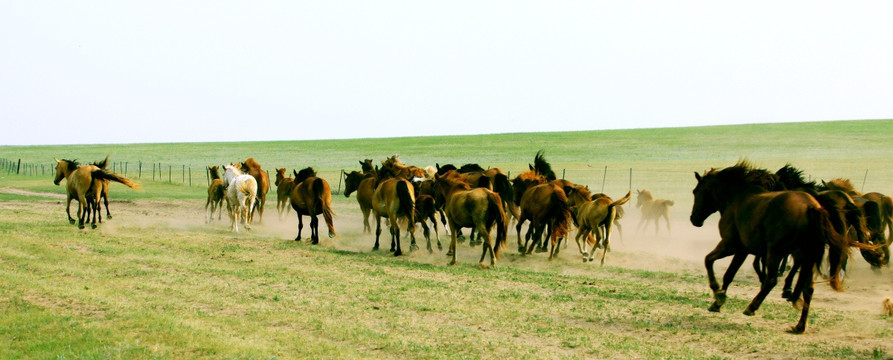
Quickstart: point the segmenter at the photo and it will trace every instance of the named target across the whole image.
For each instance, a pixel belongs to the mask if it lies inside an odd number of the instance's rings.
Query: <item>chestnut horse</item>
[[[383,168],[385,167],[389,168],[395,176],[408,180],[418,177],[419,178],[426,178],[426,170],[413,166],[406,165],[398,160],[399,155],[396,154],[381,162]]]
[[[250,230],[249,220],[254,210],[257,198],[257,184],[256,180],[253,176],[242,173],[239,165],[234,164],[224,166],[223,184],[226,188],[226,199],[231,219],[231,231],[238,232],[238,224],[244,220],[245,228]]]
[[[765,177],[771,174],[764,170],[753,168],[744,160],[734,166],[720,170],[711,170],[702,175],[695,173],[697,185],[693,191],[694,199],[690,221],[695,227],[701,227],[708,216],[715,212],[720,212],[719,228],[721,239],[716,248],[706,256],[705,263],[710,287],[714,294],[714,302],[708,310],[718,312],[725,301],[728,287],[747,255],[752,254],[766,259],[766,277],[759,292],[744,311],[744,315],[753,315],[772,288],[776,285],[779,265],[783,258],[791,254],[802,263],[800,275],[792,296],[796,299],[803,294],[803,306],[799,322],[790,331],[802,334],[806,329],[806,322],[813,292],[813,270],[823,259],[825,244],[829,244],[830,278],[831,288],[841,291],[840,274],[842,260],[848,256],[848,241],[834,230],[827,211],[808,193],[800,191],[769,191],[763,187]],[[713,264],[716,260],[734,255],[723,279],[721,288],[714,277]]]
[[[374,169],[373,171],[362,173],[357,171],[353,171],[349,173],[344,173],[345,181],[344,197],[349,197],[353,192],[357,193],[356,198],[363,216],[364,232],[371,232],[371,227],[369,221],[369,217],[372,210],[372,198],[375,188],[376,173]]]
[[[219,221],[221,219],[223,206],[222,205],[225,196],[226,188],[219,174],[219,166],[209,166],[208,169],[211,179],[211,183],[208,187],[207,191],[208,195],[205,207],[207,211],[205,223],[210,223],[213,219],[213,215],[216,209]]]
[[[109,210],[109,205],[108,194],[110,185],[110,181],[106,179],[101,179],[100,181],[102,185],[100,197],[105,206],[107,219],[111,219],[112,217]],[[100,169],[104,169],[107,167],[108,161],[109,156],[107,155],[105,159],[101,161],[92,163]],[[97,215],[99,215],[99,221],[101,224],[101,212]],[[99,204],[96,204],[96,208],[100,209]]]
[[[843,191],[847,193],[851,196],[859,203],[863,203],[867,201],[875,202],[877,204],[880,218],[880,232],[882,235],[884,231],[889,231],[886,242],[888,248],[893,240],[893,198],[877,192],[863,193],[856,191],[854,187],[848,179],[835,179],[822,183],[826,188]],[[889,254],[889,249],[885,249],[885,253]]]
[[[412,185],[409,181],[397,176],[387,166],[379,170],[375,182],[375,190],[372,197],[372,209],[375,213],[376,223],[376,238],[373,250],[377,250],[379,246],[379,240],[381,232],[381,217],[388,218],[391,241],[391,250],[396,257],[402,255],[399,224],[402,219],[406,224],[406,231],[410,234],[412,241],[411,249],[416,248],[414,235],[415,215],[415,199]]]
[[[647,231],[647,223],[653,219],[655,226],[655,235],[657,235],[659,230],[659,218],[665,218],[668,234],[670,232],[669,207],[673,205],[675,201],[663,199],[654,199],[650,191],[646,189],[641,191],[637,190],[637,198],[636,207],[641,208],[642,215],[637,230],[646,229]]]
[[[317,215],[322,214],[327,225],[329,238],[334,238],[336,234],[333,223],[334,212],[331,207],[332,198],[329,185],[324,179],[317,177],[315,171],[312,167],[308,167],[298,172],[293,170],[295,177],[294,181],[295,185],[290,194],[290,202],[298,217],[298,233],[294,241],[300,241],[303,224],[302,216],[310,216],[311,220],[310,226],[311,230],[311,244],[319,244],[319,233],[318,229],[319,221]]]
[[[457,179],[445,176],[435,176],[435,202],[443,203],[451,234],[451,241],[449,249],[452,257],[449,265],[456,265],[457,241],[458,230],[463,227],[473,227],[483,236],[482,254],[478,266],[483,269],[489,267],[483,263],[489,250],[490,256],[490,266],[494,266],[506,242],[507,226],[507,219],[502,205],[502,201],[498,194],[485,188],[472,188],[466,183]],[[495,244],[491,244],[490,231],[495,224],[497,231]]]
[[[247,159],[241,163],[241,170],[247,174],[255,178],[257,183],[257,191],[259,203],[257,207],[259,214],[259,219],[258,223],[262,223],[263,214],[265,205],[266,195],[270,187],[270,184],[268,174],[262,170],[260,164],[257,163],[253,157]],[[252,212],[250,220],[253,221],[254,212]]]
[[[606,254],[609,248],[612,226],[616,218],[618,208],[629,201],[632,193],[628,192],[623,198],[613,201],[610,197],[604,196],[600,196],[590,200],[575,204],[571,209],[571,211],[579,227],[577,235],[575,239],[584,261],[593,261],[596,251],[597,246],[603,248],[603,255],[601,259],[601,265],[603,265]],[[591,247],[591,253],[587,253],[586,246],[588,242]],[[597,238],[593,241],[590,235],[594,231]],[[579,188],[575,188],[574,192],[580,192]],[[587,240],[581,244],[580,238]]]
[[[54,180],[54,185],[59,185],[62,180],[66,178],[66,191],[67,195],[66,210],[70,224],[74,224],[75,220],[70,215],[70,203],[72,199],[78,199],[78,227],[83,230],[85,221],[88,203],[87,194],[91,194],[90,201],[94,207],[94,215],[91,228],[96,228],[97,213],[99,212],[98,206],[102,189],[101,179],[109,180],[121,183],[133,189],[138,189],[140,185],[125,177],[100,168],[94,165],[80,165],[75,160],[56,159],[56,174]]]
[[[559,240],[568,234],[570,226],[570,213],[567,196],[564,190],[555,184],[548,183],[533,186],[526,190],[521,198],[520,213],[516,227],[519,249],[524,254],[530,254],[542,237],[544,229],[548,228],[548,235],[552,246],[549,259],[553,259],[558,253]],[[523,246],[521,240],[521,227],[528,219],[531,223],[528,228]],[[528,247],[531,237],[534,241]]]
[[[286,169],[284,168],[276,168],[276,177],[275,184],[277,187],[277,209],[280,220],[286,215],[288,214],[289,208],[289,196],[295,184],[294,179],[290,176],[286,177],[285,173]]]

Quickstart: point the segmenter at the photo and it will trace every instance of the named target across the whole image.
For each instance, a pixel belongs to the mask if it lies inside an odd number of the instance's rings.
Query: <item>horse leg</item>
[[[807,319],[813,293],[814,289],[813,276],[812,271],[805,271],[806,267],[804,266],[801,270],[800,276],[798,280],[798,287],[801,283],[803,287],[802,293],[803,297],[803,301],[800,319],[796,325],[790,329],[790,333],[800,334],[805,332],[807,325]],[[798,261],[795,257],[795,263]],[[810,269],[813,267],[810,264]]]
[[[528,229],[526,236],[525,246],[527,246],[526,254],[531,254],[537,246],[538,241],[541,236],[545,226],[539,225],[534,226],[532,222]]]
[[[451,255],[451,260],[448,265],[452,266],[457,263],[456,259],[457,247],[457,232],[458,228],[456,224],[451,220],[449,222],[451,240],[449,248],[449,252]]]
[[[371,210],[371,209],[363,207],[361,207],[361,211],[363,215],[363,220],[364,230],[363,228],[364,233],[371,233],[371,227],[369,222],[369,218]]]
[[[668,236],[669,235],[671,235],[670,222],[668,213],[664,213],[663,216],[666,221],[667,225]]]
[[[486,269],[491,266],[495,266],[495,257],[492,246],[488,230],[484,224],[478,224],[478,233],[483,236],[482,247],[482,254],[479,263],[478,267],[481,269]],[[489,251],[491,255],[490,258],[491,262],[489,266],[484,263],[484,259]]]
[[[70,215],[70,204],[72,200],[72,198],[69,194],[67,197],[66,213],[70,224],[75,224],[75,219],[73,219]]]
[[[80,229],[84,229],[84,222],[86,202],[85,197],[82,195],[78,194],[78,228]]]
[[[582,256],[583,260],[584,263],[588,261],[588,256],[584,243],[581,243],[580,239],[583,238],[585,243],[586,239],[585,234],[586,234],[586,230],[585,228],[581,226],[578,230],[578,232],[575,238],[576,243],[580,252]]]
[[[109,203],[107,193],[103,193],[102,197],[104,203],[107,216],[107,219],[112,219],[112,216],[109,211]]]
[[[522,244],[521,237],[521,229],[524,221],[523,219],[519,219],[516,225],[518,248],[519,253],[524,254],[526,249],[526,244]]]
[[[391,225],[392,241],[392,249],[396,242],[396,248],[394,251],[394,257],[402,255],[401,243],[400,238],[400,233],[398,223],[395,218]]]
[[[377,214],[375,215],[376,221],[375,242],[374,246],[372,250],[375,251],[379,249],[379,241],[380,235],[382,231],[381,228],[381,216]]]
[[[301,241],[301,235],[303,226],[303,222],[302,217],[300,213],[299,214],[296,208],[296,210],[298,221],[298,231],[295,241]]]
[[[427,249],[429,252],[429,254],[433,253],[433,248],[430,239],[430,230],[428,226],[427,227],[426,219],[423,219],[420,223],[421,226],[423,230],[423,234],[426,240],[427,244]]]
[[[752,316],[757,309],[758,309],[765,298],[771,290],[777,283],[777,270],[781,261],[781,257],[770,251],[767,254],[767,265],[766,278],[763,282],[758,293],[744,311],[744,315]]]
[[[794,302],[798,299],[791,299],[792,295],[792,283],[795,276],[796,276],[797,272],[801,270],[801,262],[798,258],[794,258],[793,262],[792,267],[788,275],[785,279],[782,293],[782,297],[789,301]]]
[[[459,242],[464,242],[466,238],[464,234],[463,235],[460,227],[457,231],[458,231],[458,236],[457,238]]]
[[[311,244],[315,245],[319,243],[319,221],[318,216],[314,214],[315,215],[310,215],[311,221],[310,225],[311,235]]]
[[[433,228],[434,228],[435,237],[437,242],[439,252],[440,251],[442,251],[442,246],[440,241],[439,236],[436,218],[435,217],[433,213],[429,215],[429,219],[431,220]]]
[[[735,249],[728,248],[723,240],[705,257],[705,265],[707,272],[709,285],[714,295],[714,302],[708,310],[712,312],[719,312],[726,299],[726,295],[725,291],[720,290],[720,286],[716,279],[713,267],[714,262],[719,259],[735,254]]]

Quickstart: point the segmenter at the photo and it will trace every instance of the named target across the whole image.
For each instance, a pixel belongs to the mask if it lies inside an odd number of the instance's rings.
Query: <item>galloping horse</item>
[[[381,217],[388,218],[391,241],[391,249],[396,257],[402,255],[399,224],[402,219],[406,224],[406,231],[410,234],[412,241],[411,249],[416,248],[414,235],[415,215],[415,200],[412,183],[393,174],[389,167],[384,167],[377,173],[375,188],[372,198],[372,208],[375,214],[376,222],[376,238],[373,250],[377,250],[379,246],[379,240],[381,232]]]
[[[886,244],[882,249],[889,258],[889,247],[893,239],[893,198],[877,192],[863,193],[856,191],[851,182],[847,179],[834,179],[827,182],[822,181],[825,188],[830,189],[843,191],[850,195],[861,208],[865,202],[874,202],[878,208],[879,224],[879,232],[882,236],[885,230],[889,231]]]
[[[554,184],[549,183],[534,186],[526,190],[521,198],[520,213],[516,227],[519,249],[524,254],[530,254],[542,237],[543,230],[547,228],[552,247],[550,253],[549,260],[553,259],[558,253],[559,240],[565,237],[569,231],[571,217],[566,194],[562,188]],[[522,246],[521,240],[521,227],[526,220],[531,221]],[[535,240],[528,247],[527,243],[531,241],[531,237]]]
[[[243,172],[255,178],[257,183],[258,189],[257,188],[259,203],[258,207],[259,213],[259,223],[262,223],[264,209],[265,205],[266,195],[270,187],[269,178],[267,173],[261,169],[261,166],[253,158],[249,158],[242,162],[241,165]],[[250,218],[253,222],[253,211]]]
[[[110,186],[110,181],[106,179],[101,179],[100,181],[102,185],[101,192],[100,196],[105,206],[107,219],[111,219],[112,217],[109,210],[109,205],[108,194]],[[92,163],[100,169],[104,169],[107,167],[108,161],[109,156],[107,155],[105,159],[101,161]],[[99,221],[101,224],[101,212],[97,215],[99,215]],[[100,209],[99,203],[95,208]]]
[[[405,165],[398,160],[399,155],[396,154],[381,162],[383,168],[385,167],[390,168],[394,175],[410,181],[414,178],[425,178],[427,174],[425,170],[414,166]]]
[[[673,200],[659,199],[655,200],[649,190],[645,189],[645,190],[638,191],[636,207],[641,208],[642,214],[637,230],[647,229],[647,223],[653,219],[655,226],[655,235],[657,235],[659,228],[659,219],[664,218],[667,224],[667,230],[669,234],[670,232],[669,207],[675,204]]]
[[[618,208],[629,201],[632,193],[628,192],[623,198],[613,201],[610,197],[602,196],[578,203],[571,207],[571,211],[579,227],[577,235],[575,239],[584,261],[593,261],[596,251],[596,245],[600,244],[604,250],[601,260],[601,265],[603,265],[606,254],[609,248],[612,226],[616,218]],[[586,251],[586,243],[592,245],[591,254]],[[596,235],[595,241],[590,240],[591,239],[590,233],[594,231]],[[577,187],[573,192],[585,194]],[[580,238],[587,240],[581,244]]]
[[[499,195],[485,188],[478,188],[472,189],[467,183],[450,177],[436,176],[435,183],[435,202],[443,203],[450,228],[451,236],[450,250],[452,258],[449,265],[456,265],[457,241],[458,230],[462,227],[474,227],[483,237],[482,253],[479,263],[479,268],[487,268],[483,261],[489,250],[490,254],[490,266],[494,266],[502,247],[506,246],[507,220]],[[494,224],[498,227],[495,244],[491,245],[490,232]]]
[[[796,300],[803,294],[803,307],[799,322],[790,330],[795,333],[804,333],[813,290],[813,268],[822,261],[825,244],[829,244],[830,282],[832,289],[841,291],[840,272],[842,260],[848,256],[848,243],[845,238],[835,232],[830,222],[828,212],[808,193],[800,191],[780,191],[770,192],[763,187],[763,179],[769,172],[759,169],[754,169],[744,160],[734,166],[720,170],[711,170],[702,175],[694,173],[698,183],[693,191],[694,201],[690,221],[695,227],[701,227],[708,216],[715,212],[720,212],[719,225],[721,240],[714,250],[706,256],[705,261],[709,283],[715,300],[708,310],[718,312],[726,299],[726,290],[748,254],[766,258],[767,270],[759,292],[744,311],[744,315],[753,315],[772,288],[776,285],[779,265],[784,257],[793,254],[803,265],[793,296]],[[730,255],[734,256],[725,274],[721,288],[714,277],[713,264],[716,260]]]
[[[243,174],[237,165],[230,164],[224,166],[223,184],[226,188],[226,199],[231,219],[231,231],[238,232],[238,224],[244,220],[245,228],[250,230],[249,220],[254,210],[257,196],[257,181],[252,175]]]
[[[54,184],[59,185],[62,179],[66,179],[67,184],[66,187],[67,192],[66,211],[70,223],[74,225],[75,221],[70,215],[70,203],[72,199],[77,198],[79,203],[78,210],[78,227],[83,230],[88,205],[87,194],[91,194],[91,202],[98,206],[102,189],[102,185],[101,180],[105,179],[121,183],[133,189],[138,189],[140,185],[127,178],[100,168],[94,165],[80,165],[74,160],[64,160],[54,159],[57,163]],[[96,217],[94,213],[92,228],[96,228]],[[98,213],[99,209],[95,207],[95,212]]]
[[[435,220],[436,209],[434,197],[431,195],[419,195],[416,197],[415,208],[415,221],[421,225],[423,229],[423,233],[426,239],[429,253],[433,253],[430,237],[430,230],[426,222],[430,220],[434,229],[437,242],[438,250],[442,250],[442,246],[439,237],[436,218]]]
[[[289,196],[295,184],[294,179],[290,176],[286,177],[285,173],[286,169],[284,168],[276,168],[277,173],[275,183],[277,187],[277,209],[280,220],[289,212]]]
[[[290,202],[297,214],[298,220],[298,233],[294,241],[300,241],[303,224],[302,217],[305,215],[311,217],[311,244],[319,244],[319,233],[318,228],[319,222],[317,215],[322,214],[328,227],[328,234],[329,238],[334,238],[336,234],[333,224],[334,212],[331,207],[332,198],[329,185],[323,178],[316,177],[316,173],[312,167],[308,167],[298,172],[293,170],[295,177],[295,185],[290,194]]]
[[[222,210],[223,208],[222,203],[225,197],[226,189],[219,174],[219,166],[209,166],[208,170],[212,180],[207,190],[208,195],[205,207],[207,214],[205,221],[206,223],[210,223],[213,219],[213,215],[216,209],[218,215],[218,221],[222,216]]]
[[[372,210],[372,198],[375,188],[376,173],[374,169],[373,171],[362,173],[357,171],[353,171],[349,173],[344,173],[345,181],[344,197],[349,197],[351,193],[356,192],[356,198],[363,216],[364,232],[371,232],[371,227],[369,221],[369,217]]]

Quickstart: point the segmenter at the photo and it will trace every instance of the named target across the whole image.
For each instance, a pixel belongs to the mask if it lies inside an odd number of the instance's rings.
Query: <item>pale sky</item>
[[[609,129],[801,121],[893,118],[893,1],[287,1],[0,1],[0,115],[6,131],[0,132],[0,145],[291,140]]]

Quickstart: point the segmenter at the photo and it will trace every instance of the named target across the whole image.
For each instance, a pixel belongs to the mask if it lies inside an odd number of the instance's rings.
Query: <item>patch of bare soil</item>
[[[34,196],[50,198],[55,199],[65,199],[67,195],[59,193],[37,192],[28,191],[24,190],[9,188],[0,188],[0,193],[4,193],[8,194],[28,196]]]

